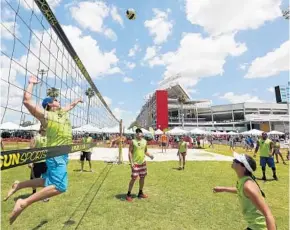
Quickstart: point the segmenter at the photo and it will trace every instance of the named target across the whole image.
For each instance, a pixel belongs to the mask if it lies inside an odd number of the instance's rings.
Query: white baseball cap
[[[253,173],[254,171],[249,164],[245,155],[246,154],[239,154],[235,152],[233,152],[234,159],[242,163],[249,172]]]

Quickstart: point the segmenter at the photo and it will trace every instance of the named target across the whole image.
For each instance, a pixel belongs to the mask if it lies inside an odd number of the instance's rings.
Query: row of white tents
[[[240,133],[229,131],[231,132],[207,131],[203,130],[199,128],[195,128],[189,131],[181,129],[181,128],[176,127],[171,130],[167,131],[166,134],[171,135],[184,135],[188,134],[205,135],[218,135],[216,136],[223,135],[248,135],[257,136],[262,135],[263,131],[255,129],[254,129]],[[90,124],[88,124],[74,129],[73,130],[74,133],[82,132],[97,133],[109,133],[107,134],[119,133],[119,126],[117,126],[109,128],[99,128]],[[11,130],[18,131],[16,130],[29,131],[38,131],[40,128],[40,123],[25,127],[15,124],[11,122],[7,122],[0,125],[0,130]],[[285,134],[283,132],[275,131],[271,131],[267,133],[270,135],[281,135]],[[134,134],[135,132],[131,129],[125,129],[124,132],[126,134]],[[164,132],[159,129],[155,131],[154,132],[155,135],[159,135],[164,134],[162,133]],[[151,134],[151,132],[143,128],[142,129],[143,134]]]

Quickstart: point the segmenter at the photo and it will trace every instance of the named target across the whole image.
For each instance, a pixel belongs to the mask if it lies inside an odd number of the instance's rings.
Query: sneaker
[[[148,195],[141,193],[143,194],[138,194],[138,198],[141,198],[139,199],[144,198],[148,198]]]
[[[45,198],[44,200],[43,198],[43,202],[48,202],[49,200],[49,198]]]
[[[273,177],[277,182],[278,180],[278,179],[276,175],[273,175]]]
[[[131,195],[127,195],[126,198],[126,199],[128,202],[132,202],[133,200],[133,199]]]

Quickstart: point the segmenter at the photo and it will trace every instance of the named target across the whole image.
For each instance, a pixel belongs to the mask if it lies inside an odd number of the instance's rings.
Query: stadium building
[[[143,106],[136,120],[141,126],[148,129],[150,127],[163,130],[168,127],[181,127],[186,130],[190,130],[197,127],[207,130],[234,131],[243,132],[251,129],[259,129],[267,132],[273,130],[289,133],[289,112],[287,104],[271,103],[258,103],[250,102],[221,105],[211,105],[211,101],[207,100],[192,100],[189,95],[181,85],[174,85],[169,88],[161,90],[157,90],[151,95]]]

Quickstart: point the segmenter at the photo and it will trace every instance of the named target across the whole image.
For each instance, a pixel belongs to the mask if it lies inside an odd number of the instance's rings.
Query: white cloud
[[[187,89],[187,92],[191,94],[198,94],[198,90],[196,89]]]
[[[117,41],[117,36],[115,32],[111,29],[110,28],[106,28],[104,31],[104,35],[109,38],[109,39],[113,41]]]
[[[202,26],[209,33],[213,35],[218,35],[224,33],[234,32],[239,30],[256,29],[261,26],[267,21],[271,21],[281,16],[281,9],[280,11],[281,0],[242,0],[244,1],[236,0],[214,0],[216,1],[206,0],[200,1],[186,0],[186,10],[187,18],[192,24],[196,24]]]
[[[248,94],[235,94],[232,92],[228,92],[223,95],[219,97],[222,99],[224,99],[232,103],[236,103],[251,102],[257,102],[259,103],[264,101],[260,99],[256,96],[255,96]]]
[[[120,108],[114,108],[113,111],[114,115],[118,118],[116,119],[122,119],[123,121],[123,126],[127,127],[125,128],[129,127],[129,126],[134,120],[134,119],[133,115],[131,111],[124,110]]]
[[[168,37],[171,35],[173,26],[173,21],[170,21],[168,18],[168,14],[170,11],[169,9],[167,12],[161,11],[157,9],[154,8],[153,11],[155,16],[151,20],[147,20],[144,22],[144,26],[149,29],[150,36],[151,34],[154,38],[154,43],[157,44],[161,44],[167,41]]]
[[[151,46],[153,47],[147,47],[146,52],[146,53],[143,60],[145,61],[151,59],[157,55],[157,47],[155,46]]]
[[[259,57],[252,61],[249,68],[247,73],[244,78],[264,78],[273,76],[277,76],[280,72],[287,71],[289,71],[289,65],[290,59],[289,61],[290,51],[290,42],[289,40],[285,42],[280,46],[280,47],[268,53],[264,56],[263,57]]]
[[[37,5],[34,1],[35,0],[20,0],[20,3],[25,9],[30,10],[32,9],[38,13],[40,13],[40,11]],[[51,9],[53,10],[58,6],[59,6],[62,1],[63,0],[47,0],[47,2]]]
[[[114,21],[118,22],[122,27],[123,25],[123,20],[119,13],[118,14],[118,10],[116,6],[112,6],[111,10],[110,12],[112,17]]]
[[[19,25],[13,21],[10,21],[4,22],[2,20],[1,25],[1,37],[2,39],[6,39],[10,40],[14,39],[13,33],[16,37],[20,38]]]
[[[273,93],[274,91],[274,87],[271,87],[267,88],[267,91]]]
[[[136,64],[131,62],[125,62],[125,65],[128,67],[126,68],[133,69],[136,67]]]
[[[245,69],[247,68],[249,64],[248,63],[244,63],[239,65],[239,69],[243,70],[247,70]]]
[[[90,36],[84,36],[79,28],[71,26],[63,26],[62,27],[69,38],[72,44],[78,55],[82,61],[88,72],[92,78],[113,74],[122,72],[117,66],[116,66],[119,60],[115,54],[115,50],[111,50],[110,52],[102,52],[96,40],[95,40]],[[53,31],[51,35],[54,41],[58,41],[56,46],[54,42],[51,42],[50,34],[44,33],[42,44],[42,47],[39,41],[36,37],[42,37],[42,32],[34,31],[36,35],[32,35],[30,51],[36,54],[41,53],[41,57],[40,58],[42,62],[39,62],[38,58],[34,57],[33,55],[29,55],[27,60],[27,55],[23,55],[20,60],[24,67],[27,61],[27,67],[32,73],[36,74],[38,69],[47,69],[47,66],[50,66],[50,70],[56,70],[55,73],[51,71],[48,74],[49,77],[53,77],[56,75],[65,78],[65,77],[62,71],[63,69],[61,65],[56,61],[54,57],[58,57],[59,47],[63,47],[60,41],[56,39],[56,35]],[[66,67],[66,70],[70,73],[73,78],[77,78],[76,75],[76,71],[72,71],[72,66],[68,60],[63,57],[62,65]],[[49,50],[45,49],[44,46],[49,48]],[[69,55],[66,53],[67,57]]]
[[[123,82],[127,83],[132,82],[133,82],[133,79],[128,77],[124,77]]]
[[[91,2],[87,1],[85,1],[74,5],[70,7],[70,11],[73,18],[77,21],[79,25],[85,29],[88,29],[94,32],[100,33],[104,33],[108,38],[114,41],[118,40],[117,39],[117,36],[113,30],[104,26],[104,19],[109,16],[110,8],[104,2],[100,1]]]
[[[136,54],[136,53],[141,51],[141,49],[138,44],[135,44],[134,47],[129,50],[128,56],[130,57],[134,57]]]
[[[112,99],[106,96],[103,96],[104,99],[108,106],[110,106],[112,103]]]
[[[245,52],[248,49],[244,43],[237,43],[234,39],[234,35],[225,35],[217,37],[209,37],[203,38],[201,34],[193,33],[184,34],[184,36],[180,42],[180,47],[174,52],[170,52],[157,56],[150,60],[152,66],[157,65],[166,65],[166,70],[164,74],[164,80],[159,83],[165,87],[169,84],[177,82],[189,88],[197,84],[200,79],[206,77],[210,77],[223,74],[224,70],[223,68],[228,56],[238,56]]]

